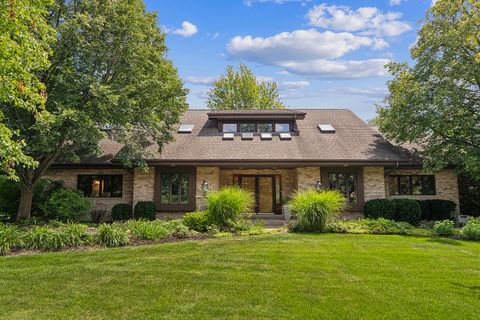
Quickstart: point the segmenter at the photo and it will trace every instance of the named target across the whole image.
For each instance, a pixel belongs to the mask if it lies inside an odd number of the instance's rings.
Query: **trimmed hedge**
[[[422,211],[420,205],[417,201],[408,199],[395,199],[391,200],[387,199],[374,199],[366,202],[364,208],[364,213],[365,217],[373,219],[382,218],[389,219],[397,221],[402,221],[407,222],[411,224],[416,224],[420,220],[422,215]]]
[[[456,203],[452,201],[446,200],[435,199],[431,200],[418,200],[422,211],[421,219],[430,221],[447,220],[453,218],[455,211],[456,207]]]
[[[374,199],[366,202],[364,208],[364,214],[366,218],[376,219],[378,218],[393,219],[395,214],[395,207],[390,200],[386,199]]]
[[[154,220],[156,219],[156,207],[154,202],[152,201],[140,201],[135,205],[134,212],[135,219],[139,219]]]
[[[115,221],[124,221],[128,220],[132,218],[132,213],[133,209],[132,205],[128,204],[117,204],[113,206],[112,211],[112,220]]]

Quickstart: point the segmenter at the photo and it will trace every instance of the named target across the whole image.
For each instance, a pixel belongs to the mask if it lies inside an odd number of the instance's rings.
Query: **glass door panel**
[[[258,176],[258,203],[259,213],[275,213],[274,206],[274,198],[273,177],[271,176]]]

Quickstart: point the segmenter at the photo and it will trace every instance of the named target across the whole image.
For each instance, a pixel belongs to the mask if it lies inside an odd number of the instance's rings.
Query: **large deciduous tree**
[[[418,41],[411,51],[415,66],[391,62],[388,67],[394,78],[388,85],[390,93],[384,106],[379,107],[377,122],[381,131],[389,138],[398,143],[415,143],[423,146],[423,158],[427,169],[439,169],[453,163],[473,176],[480,177],[480,2],[476,0],[439,0],[429,11],[418,35]]]
[[[219,79],[214,82],[213,87],[208,93],[207,106],[213,110],[251,109],[281,109],[285,108],[284,104],[279,99],[279,95],[277,86],[275,82],[258,81],[252,71],[245,65],[240,65],[240,71],[235,71],[232,66],[227,66],[226,74],[222,75]]]
[[[38,162],[38,167],[34,169],[20,165],[17,170],[23,182],[17,219],[28,217],[30,213],[33,188],[51,164],[57,161],[79,161],[81,157],[100,154],[99,141],[106,136],[102,130],[106,126],[111,128],[109,137],[125,145],[119,157],[127,167],[145,166],[145,147],[155,141],[160,147],[172,139],[172,128],[187,107],[185,97],[187,93],[172,64],[166,57],[165,34],[158,28],[155,14],[147,13],[142,0],[58,0],[50,9],[50,23],[55,29],[58,38],[52,48],[51,65],[42,77],[48,96],[44,110],[34,116],[26,112],[4,112],[12,127],[26,143],[25,151]]]
[[[46,99],[45,86],[40,80],[40,72],[48,68],[49,64],[48,58],[50,51],[50,45],[54,39],[54,30],[47,22],[47,7],[53,2],[50,0],[5,0],[0,2],[0,172],[6,173],[11,177],[16,178],[15,165],[21,165],[32,167],[37,163],[31,158],[24,154],[25,143],[9,125],[9,119],[3,115],[3,111],[17,112],[19,110],[34,115],[43,108]]]

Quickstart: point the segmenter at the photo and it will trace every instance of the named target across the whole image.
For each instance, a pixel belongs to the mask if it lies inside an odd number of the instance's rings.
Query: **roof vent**
[[[242,133],[242,140],[253,140],[253,133]]]
[[[178,130],[178,133],[191,133],[193,129],[194,125],[188,124],[184,124],[180,126]]]
[[[280,140],[291,140],[292,137],[290,133],[280,133]]]
[[[272,140],[272,134],[270,133],[261,133],[261,140]]]
[[[332,125],[328,124],[319,124],[318,127],[320,131],[320,132],[325,133],[335,133],[336,131],[336,130]]]
[[[234,140],[234,133],[223,133],[223,140]]]

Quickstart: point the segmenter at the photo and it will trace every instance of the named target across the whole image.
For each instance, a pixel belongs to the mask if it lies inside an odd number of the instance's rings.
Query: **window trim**
[[[94,199],[106,199],[115,198],[113,199],[123,198],[124,176],[123,174],[77,174],[77,190],[83,192],[85,198]],[[93,180],[92,177],[99,177],[99,180],[104,181],[105,181],[105,177],[110,177],[110,179],[113,177],[121,177],[120,182],[121,180],[121,190],[120,195],[116,196],[100,196],[100,195],[97,197],[91,196],[91,192],[88,194],[86,194],[86,191],[80,189],[80,177],[89,177],[90,179],[89,185],[90,183],[90,186]]]
[[[365,202],[364,197],[363,171],[363,167],[321,167],[321,182],[324,187],[328,187],[329,183],[329,174],[334,173],[356,173],[357,177],[357,203],[351,204],[353,203],[347,203],[347,210],[345,211],[352,212],[363,212],[364,202]]]
[[[389,194],[393,196],[406,196],[404,195],[413,196],[435,196],[437,195],[436,188],[436,176],[434,175],[423,175],[419,174],[405,175],[407,174],[402,175],[398,174],[399,175],[389,175],[389,178],[394,178],[395,178],[396,184],[396,189],[398,193],[391,193],[390,184],[389,187]],[[424,192],[423,188],[425,177],[433,177],[433,193],[429,194]],[[421,177],[421,193],[419,194],[414,194],[413,191],[413,187],[412,178],[414,177]],[[408,179],[408,188],[409,192],[407,193],[401,193],[400,182],[400,178],[403,177],[407,177]],[[391,183],[390,179],[389,179],[389,184]]]
[[[158,211],[194,211],[196,207],[196,167],[155,167],[155,184],[154,188],[155,192],[154,197],[154,201],[156,205]],[[163,173],[180,173],[178,174],[187,173],[188,175],[188,181],[189,185],[188,190],[188,204],[167,204],[161,203],[161,177]]]

